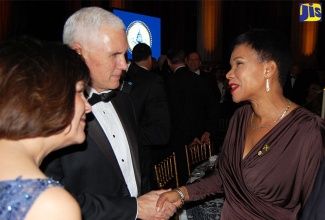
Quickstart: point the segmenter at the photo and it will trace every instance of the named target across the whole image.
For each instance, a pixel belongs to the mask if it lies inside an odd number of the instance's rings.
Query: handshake
[[[138,212],[137,219],[150,220],[161,220],[168,219],[173,216],[177,209],[181,207],[184,203],[185,198],[181,190],[177,189],[173,190],[169,189],[167,190],[160,190],[152,191],[137,198]]]

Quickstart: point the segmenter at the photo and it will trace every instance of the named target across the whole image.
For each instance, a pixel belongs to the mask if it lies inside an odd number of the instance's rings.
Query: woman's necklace
[[[254,112],[253,112],[251,116],[250,125],[252,129],[257,130],[268,127],[276,123],[284,117],[289,109],[291,104],[291,102],[292,101],[288,100],[288,104],[286,109],[285,110],[281,115],[281,116],[274,121],[264,126],[256,126],[253,124]]]

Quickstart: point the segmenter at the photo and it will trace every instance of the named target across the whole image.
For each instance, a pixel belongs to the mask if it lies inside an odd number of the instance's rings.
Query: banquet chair
[[[178,174],[177,170],[176,157],[175,152],[173,152],[171,156],[169,156],[158,163],[154,165],[155,172],[156,176],[157,185],[159,189],[166,189],[170,188],[174,189],[179,187]],[[179,220],[179,215],[177,211],[170,219],[175,220]]]
[[[156,176],[157,185],[159,189],[178,188],[179,186],[178,176],[175,151],[174,153],[173,151],[172,155],[167,157],[157,164],[154,165],[155,172]]]
[[[198,164],[208,160],[212,155],[211,148],[211,142],[203,144],[185,145],[186,156],[188,171],[189,178],[191,175],[192,169],[198,165]]]

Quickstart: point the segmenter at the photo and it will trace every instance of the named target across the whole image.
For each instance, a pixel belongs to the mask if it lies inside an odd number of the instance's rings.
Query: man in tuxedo
[[[79,10],[69,17],[64,26],[63,41],[78,53],[85,61],[90,70],[91,81],[87,89],[89,97],[88,101],[92,106],[93,115],[87,118],[87,134],[86,141],[81,145],[72,146],[69,150],[60,150],[51,155],[42,166],[47,175],[61,182],[69,192],[74,195],[80,205],[84,220],[133,219],[167,219],[172,216],[176,208],[173,204],[169,203],[158,213],[155,206],[158,195],[163,191],[152,191],[146,194],[142,193],[142,183],[139,156],[139,152],[136,135],[137,127],[132,102],[127,94],[117,90],[122,72],[128,68],[124,55],[128,47],[125,30],[125,26],[121,20],[112,13],[98,7],[87,7]]]
[[[216,136],[217,128],[217,120],[219,112],[217,104],[209,93],[210,91],[206,85],[204,79],[188,69],[185,63],[186,53],[182,48],[175,46],[169,49],[167,53],[167,58],[168,64],[173,73],[168,79],[167,84],[167,92],[168,96],[172,122],[171,147],[175,149],[177,160],[177,165],[179,172],[180,185],[185,184],[188,178],[187,173],[183,171],[186,170],[186,162],[185,145],[193,143],[205,143],[209,142],[211,136]]]
[[[143,181],[150,181],[152,188],[157,188],[155,180],[154,170],[153,168],[155,164],[165,157],[166,148],[165,149],[170,137],[170,118],[164,80],[161,76],[154,72],[150,72],[152,69],[152,52],[150,46],[144,43],[139,43],[132,49],[132,61],[128,69],[124,80],[131,83],[130,96],[134,104],[136,114],[138,121],[139,133],[138,131],[140,145],[143,149],[140,158]]]

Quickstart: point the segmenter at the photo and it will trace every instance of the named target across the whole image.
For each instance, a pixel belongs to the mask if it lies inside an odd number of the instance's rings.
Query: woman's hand
[[[163,207],[165,202],[169,202],[173,204],[177,207],[181,207],[183,205],[182,200],[180,195],[181,194],[174,190],[167,192],[161,194],[156,204],[157,209],[158,213],[162,208]],[[178,189],[181,191],[184,196],[184,201],[188,201],[189,200],[189,196],[185,186],[183,186]]]
[[[156,204],[157,210],[158,213],[162,208],[164,205],[165,201],[167,201],[173,203],[176,207],[180,207],[182,204],[180,196],[176,191],[171,191],[163,193],[162,193],[159,198]]]

